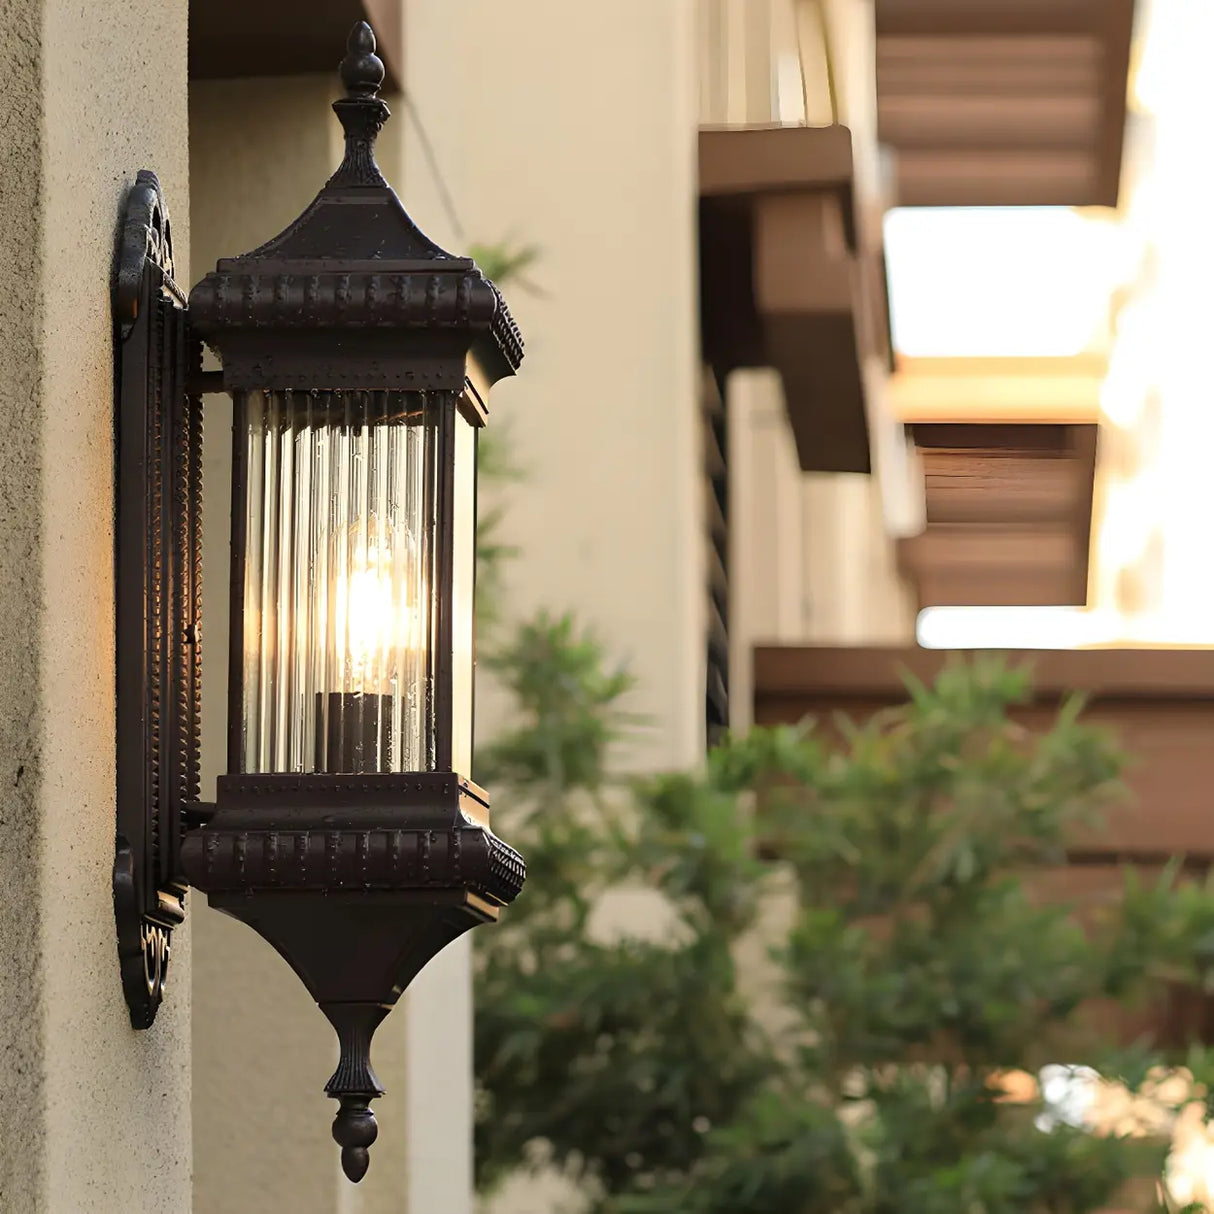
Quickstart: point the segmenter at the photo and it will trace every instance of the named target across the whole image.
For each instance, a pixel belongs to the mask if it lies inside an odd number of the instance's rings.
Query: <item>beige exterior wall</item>
[[[420,148],[409,145],[407,204],[426,230],[457,245],[506,239],[539,245],[540,259],[532,274],[543,296],[512,288],[508,298],[529,346],[521,375],[495,388],[491,425],[504,429],[528,479],[509,493],[508,539],[523,550],[510,572],[507,603],[515,613],[570,609],[599,632],[611,654],[627,660],[640,682],[629,706],[648,718],[652,726],[624,758],[635,768],[686,765],[702,753],[703,580],[695,291],[695,14],[693,0],[624,0],[608,6],[543,0],[412,1],[406,8],[409,85],[456,203],[462,236],[452,230]],[[494,705],[485,694],[480,727],[491,721]]]
[[[407,82],[457,213],[452,215],[415,131],[406,145],[406,204],[425,231],[454,251],[503,240],[539,246],[540,259],[531,274],[544,294],[508,289],[510,304],[529,346],[521,374],[494,388],[490,425],[508,432],[510,450],[528,477],[509,491],[506,540],[523,550],[510,571],[505,607],[520,617],[542,608],[571,611],[597,631],[614,657],[627,660],[640,682],[628,706],[649,719],[649,728],[620,760],[638,769],[684,766],[698,761],[703,745],[703,579],[695,288],[695,33],[693,0],[624,0],[608,6],[541,0],[410,1],[406,8]],[[522,1183],[501,1196],[494,1209],[544,1214],[564,1201],[561,1185]],[[503,707],[483,680],[478,687],[478,729],[490,730]],[[438,1083],[448,1061],[431,1053],[425,1062]]]
[[[0,125],[0,310],[5,338],[0,359],[0,408],[6,423],[0,454],[0,789],[0,1003],[3,1037],[0,1061],[0,1208],[22,1213],[187,1208],[190,1170],[189,932],[174,938],[171,993],[151,1031],[132,1031],[119,982],[111,892],[114,838],[113,387],[110,288],[119,205],[138,168],[155,168],[174,203],[174,240],[182,271],[189,262],[186,136],[186,0],[135,0],[117,7],[84,0],[15,0],[0,7],[0,50],[5,121]]]

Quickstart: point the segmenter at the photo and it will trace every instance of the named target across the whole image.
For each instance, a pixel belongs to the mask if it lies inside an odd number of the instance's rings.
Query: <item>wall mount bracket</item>
[[[151,1026],[164,993],[174,928],[184,919],[187,882],[178,870],[187,805],[198,802],[200,727],[201,455],[202,400],[187,394],[187,372],[200,366],[201,345],[189,335],[185,296],[174,280],[170,221],[166,203],[155,173],[141,169],[127,195],[119,233],[113,287],[116,416],[117,768],[117,821],[113,892],[122,983],[133,1028]]]

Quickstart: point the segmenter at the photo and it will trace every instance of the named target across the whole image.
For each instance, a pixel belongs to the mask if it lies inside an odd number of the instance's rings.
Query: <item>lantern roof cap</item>
[[[490,383],[517,370],[523,355],[522,337],[498,289],[469,258],[453,256],[423,233],[384,178],[373,156],[375,139],[391,111],[377,93],[385,75],[370,25],[360,20],[351,31],[340,70],[346,94],[332,104],[346,135],[343,161],[308,207],[283,231],[249,253],[224,259],[195,286],[190,296],[191,325],[223,354],[225,332],[249,329],[300,330],[351,329],[408,330],[415,334],[439,328],[448,340],[465,336],[464,351],[473,355]]]

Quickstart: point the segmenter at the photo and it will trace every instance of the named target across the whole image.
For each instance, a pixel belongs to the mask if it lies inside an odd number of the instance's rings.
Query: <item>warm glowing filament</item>
[[[413,552],[414,546],[407,536],[394,536],[389,543],[357,545],[351,553],[346,569],[336,577],[334,635],[336,670],[344,691],[388,694],[397,691],[398,674],[406,654],[417,654],[425,647],[420,605],[426,598]],[[404,560],[399,560],[399,546],[404,545]]]

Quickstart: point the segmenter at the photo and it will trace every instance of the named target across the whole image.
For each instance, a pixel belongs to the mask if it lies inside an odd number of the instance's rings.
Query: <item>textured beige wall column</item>
[[[18,1214],[188,1208],[190,1183],[189,932],[174,937],[172,990],[151,1031],[132,1031],[119,983],[111,894],[114,831],[113,396],[110,289],[119,205],[138,168],[156,169],[172,203],[178,264],[188,266],[186,107],[186,0],[138,0],[107,6],[88,0],[7,0],[0,4],[0,217],[0,417],[0,897],[0,1209]]]
[[[420,1214],[432,1211],[469,1214],[472,1208],[472,1005],[469,937],[464,937],[446,948],[414,981],[403,1000],[408,1153],[405,1163],[409,1212]],[[419,122],[433,142],[428,151],[439,159],[446,186],[458,204],[463,195],[462,146],[451,142],[450,132],[463,133],[457,115],[464,54],[462,5],[452,5],[440,13],[429,0],[416,4],[411,0],[405,7],[406,87],[415,111],[410,119],[398,105],[404,137],[405,174],[402,190],[405,206],[429,236],[451,252],[465,253],[467,238],[441,201],[443,192],[419,138]]]
[[[803,634],[807,607],[802,508],[803,476],[796,457],[778,373],[768,368],[733,372],[727,383],[731,514],[730,521],[730,627],[731,631],[730,680],[731,728],[742,730],[751,725],[753,694],[751,647],[756,637],[774,641],[797,641]]]
[[[804,477],[804,552],[806,612],[800,637],[770,638],[760,635],[757,640],[779,639],[841,645],[914,644],[915,613],[911,594],[896,568],[895,551],[887,530],[888,525],[876,479],[858,474],[811,474]]]
[[[354,1187],[343,1178],[329,1130],[335,1106],[322,1092],[337,1055],[333,1033],[304,987],[277,954],[246,926],[206,907],[204,895],[194,899],[194,1214],[227,1214],[256,1209],[290,1210],[294,1214],[375,1214],[405,1211],[406,1097],[402,1073],[404,1017],[398,1010],[375,1036],[374,1065],[389,1094],[376,1108],[381,1130],[366,1180]],[[219,257],[245,252],[281,230],[310,202],[340,158],[340,129],[329,107],[339,85],[334,75],[193,82],[190,89],[191,212],[198,217],[194,235],[194,278],[200,277]],[[205,646],[203,712],[204,796],[225,763],[227,614],[230,501],[231,407],[226,396],[208,397],[204,465],[204,600]],[[381,139],[381,165],[391,178],[398,177],[401,119],[398,113]],[[344,48],[335,46],[335,66]]]
[[[694,763],[702,752],[703,571],[696,309],[696,26],[693,0],[621,0],[609,5],[540,0],[472,0],[455,6],[440,0],[413,0],[406,6],[410,85],[456,203],[465,242],[537,244],[541,258],[531,274],[544,291],[540,297],[513,286],[508,297],[529,346],[521,375],[496,386],[490,424],[505,428],[528,479],[510,492],[507,539],[523,548],[509,575],[508,606],[515,614],[570,608],[599,630],[611,653],[627,658],[641,683],[631,705],[653,725],[628,758],[638,768]],[[440,230],[446,219],[424,158],[410,148],[408,202],[426,230]]]
[[[406,10],[407,83],[458,214],[451,217],[422,146],[414,139],[407,148],[408,207],[426,230],[452,248],[503,241],[539,246],[538,296],[513,286],[507,293],[529,347],[521,375],[494,388],[490,425],[508,432],[511,452],[527,471],[526,481],[511,489],[505,539],[522,550],[509,572],[505,606],[515,616],[570,609],[600,634],[610,654],[627,660],[640,682],[629,706],[649,719],[649,728],[622,759],[637,769],[689,766],[703,753],[704,592],[695,277],[695,26],[692,0],[619,0],[609,5],[542,0],[409,1]],[[445,1058],[422,1048],[409,1067],[417,1117],[470,1118],[467,1057]],[[428,1025],[469,1014],[457,974],[461,953],[448,951],[443,968],[424,975],[409,998],[418,1048]],[[537,1214],[556,1208],[561,1193],[523,1183],[499,1207]],[[478,684],[478,730],[484,732],[502,707]],[[437,1192],[427,1192],[425,1209],[448,1210]],[[455,1151],[466,1152],[466,1139],[444,1146],[453,1167]]]

